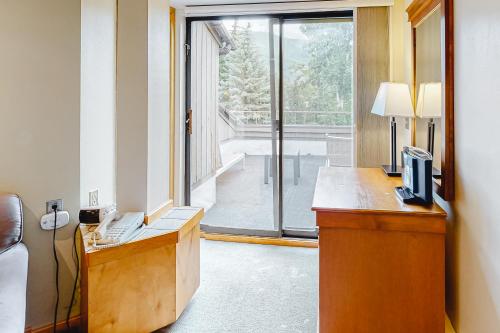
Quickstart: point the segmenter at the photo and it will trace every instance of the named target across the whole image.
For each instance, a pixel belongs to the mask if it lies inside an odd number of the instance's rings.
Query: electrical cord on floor
[[[74,254],[76,257],[76,274],[73,287],[71,299],[68,310],[66,318],[66,326],[69,330],[70,328],[70,318],[73,305],[75,298],[76,291],[79,275],[80,264],[79,259],[76,242],[77,231],[79,230],[80,221],[76,227],[74,231],[73,238],[73,248]]]
[[[53,326],[53,332],[55,333],[56,331],[57,321],[57,317],[59,302],[59,262],[56,249],[56,245],[55,240],[56,240],[57,212],[57,205],[53,205],[52,208],[54,212],[54,218],[53,237],[52,242],[53,240],[53,253],[56,264],[56,291],[57,295],[54,313]]]

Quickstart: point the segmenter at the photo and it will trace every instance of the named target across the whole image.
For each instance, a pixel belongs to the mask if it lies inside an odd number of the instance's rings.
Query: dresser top
[[[381,168],[355,168],[333,167],[322,167],[319,172],[313,201],[312,210],[318,212],[331,212],[365,214],[390,214],[438,216],[443,217],[447,214],[435,203],[429,206],[411,205],[403,203],[396,195],[394,188],[401,185],[402,181],[400,177],[387,177]]]

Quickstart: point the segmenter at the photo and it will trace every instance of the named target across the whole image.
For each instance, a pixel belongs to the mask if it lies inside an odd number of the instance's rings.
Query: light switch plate
[[[98,189],[96,189],[94,190],[89,192],[89,207],[94,207],[99,205],[98,194]]]

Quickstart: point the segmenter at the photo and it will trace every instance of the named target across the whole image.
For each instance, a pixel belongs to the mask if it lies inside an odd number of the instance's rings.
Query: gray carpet
[[[177,322],[156,333],[169,333],[253,332],[257,333],[276,332],[316,332],[318,301],[318,249],[313,249],[232,243],[201,240],[201,285],[191,302]]]

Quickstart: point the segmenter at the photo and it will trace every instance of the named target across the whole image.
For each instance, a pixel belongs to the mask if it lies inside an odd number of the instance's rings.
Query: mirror
[[[429,151],[433,156],[433,175],[435,179],[441,178],[441,91],[441,37],[440,20],[441,16],[439,7],[415,28],[415,39],[416,43],[415,54],[416,65],[415,86],[416,97],[415,140],[415,146]]]
[[[432,152],[433,156],[434,191],[443,199],[449,201],[454,199],[454,85],[453,0],[413,0],[406,10],[412,27],[413,62],[413,92],[415,104],[416,116],[413,126],[413,145]]]

